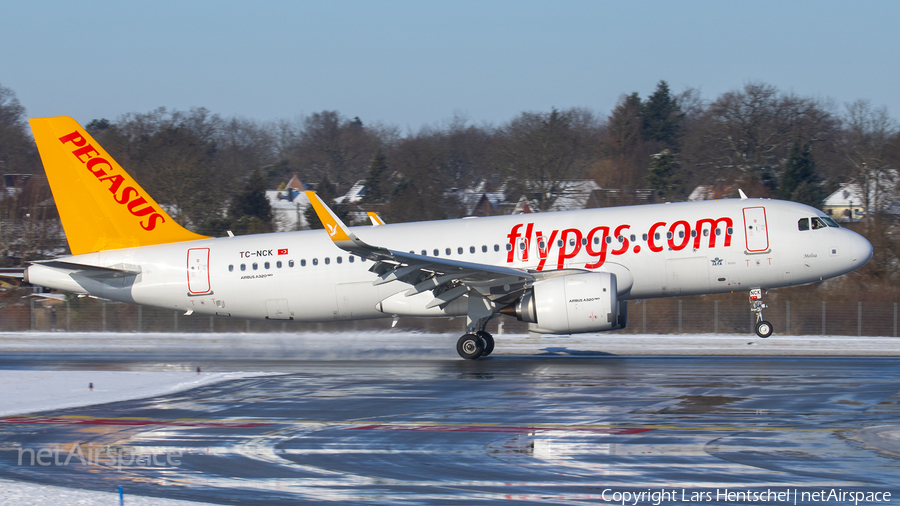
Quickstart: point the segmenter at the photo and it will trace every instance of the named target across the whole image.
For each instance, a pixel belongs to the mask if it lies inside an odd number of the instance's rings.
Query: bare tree
[[[549,113],[523,113],[499,130],[497,158],[501,171],[505,176],[511,190],[524,193],[528,198],[536,202],[540,212],[549,210],[571,181],[585,176],[592,161],[592,156],[599,144],[600,125],[593,113],[582,109],[571,109],[564,111],[553,110]]]
[[[846,129],[844,144],[846,158],[851,170],[852,177],[862,188],[862,203],[866,211],[867,229],[870,217],[882,214],[886,207],[897,199],[896,186],[900,183],[896,167],[892,166],[889,152],[892,138],[898,134],[896,123],[889,115],[885,107],[874,108],[868,100],[859,100],[846,105],[845,123]]]

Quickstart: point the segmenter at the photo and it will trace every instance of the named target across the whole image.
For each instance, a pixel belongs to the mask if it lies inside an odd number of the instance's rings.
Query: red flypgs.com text
[[[125,206],[130,213],[139,218],[146,217],[146,221],[142,220],[138,223],[144,230],[151,231],[155,229],[158,224],[165,222],[164,216],[151,205],[142,197],[137,189],[131,186],[121,187],[126,178],[121,175],[111,174],[113,167],[109,161],[99,156],[100,154],[92,145],[88,144],[84,136],[76,130],[58,139],[62,144],[71,143],[77,148],[71,152],[86,168],[93,176],[109,185],[109,190],[112,194],[111,198],[118,204]]]
[[[646,242],[646,247],[652,252],[660,252],[667,248],[673,251],[680,251],[690,246],[695,249],[716,247],[718,239],[723,236],[723,247],[730,247],[733,230],[733,220],[727,216],[716,219],[704,218],[692,223],[684,220],[654,223],[647,231],[639,234],[628,224],[622,224],[615,227],[597,226],[587,231],[575,228],[548,231],[536,230],[534,223],[515,224],[508,235],[507,263],[512,263],[517,259],[527,263],[533,245],[537,244],[538,263],[537,270],[543,270],[549,257],[556,261],[556,269],[563,269],[566,261],[574,258],[584,251],[592,259],[583,266],[588,269],[598,268],[606,262],[609,255],[618,256],[630,251],[638,254],[642,248],[640,242]]]

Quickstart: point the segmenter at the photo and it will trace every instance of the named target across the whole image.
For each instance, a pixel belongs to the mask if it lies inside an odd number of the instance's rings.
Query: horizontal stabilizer
[[[34,264],[69,272],[80,272],[90,277],[103,278],[119,278],[131,276],[135,276],[141,273],[141,269],[137,266],[125,267],[111,267],[101,266],[56,260],[35,261]]]

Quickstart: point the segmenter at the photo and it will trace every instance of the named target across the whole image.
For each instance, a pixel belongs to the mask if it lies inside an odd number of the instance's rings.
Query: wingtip
[[[331,239],[336,242],[341,241],[352,241],[352,235],[345,225],[321,199],[317,196],[316,192],[307,190],[305,192],[317,216],[322,223],[326,231]]]

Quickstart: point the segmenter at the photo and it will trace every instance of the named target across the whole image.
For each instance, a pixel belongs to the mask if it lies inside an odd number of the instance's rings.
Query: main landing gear
[[[492,335],[484,330],[487,323],[487,318],[481,326],[481,330],[463,335],[457,342],[457,351],[462,358],[469,360],[473,360],[490,355],[494,349],[495,343]]]
[[[755,333],[761,338],[768,338],[772,334],[774,329],[771,323],[763,319],[762,310],[768,307],[763,301],[767,293],[763,294],[762,289],[756,288],[750,290],[749,300],[750,298],[751,311],[756,313]]]

